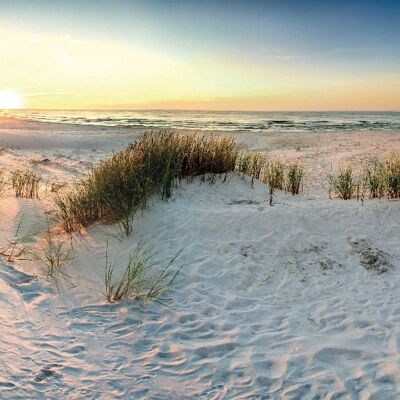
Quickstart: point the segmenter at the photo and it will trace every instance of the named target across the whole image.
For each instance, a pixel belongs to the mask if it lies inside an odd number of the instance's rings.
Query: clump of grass
[[[266,156],[260,152],[255,152],[246,150],[242,150],[239,154],[236,167],[236,171],[243,176],[247,175],[251,177],[251,184],[253,187],[255,179],[261,179],[266,162]]]
[[[231,138],[216,138],[208,136],[192,135],[182,135],[172,132],[153,132],[144,136],[126,149],[114,154],[110,159],[103,161],[86,176],[56,198],[56,204],[60,221],[67,232],[75,231],[96,221],[120,223],[128,236],[132,230],[132,217],[138,209],[146,207],[151,196],[157,194],[164,199],[170,197],[174,188],[185,177],[189,182],[196,176],[206,177],[211,182],[215,179],[215,175],[222,175],[235,170],[239,149]]]
[[[249,175],[251,176],[251,184],[253,187],[254,181],[254,179],[260,179],[263,169],[265,166],[266,162],[266,158],[263,154],[259,152],[256,152],[252,154],[251,167]]]
[[[376,157],[372,157],[367,159],[363,166],[362,179],[362,185],[369,193],[371,198],[382,198],[385,194],[386,190],[385,173],[385,169],[384,165],[381,160]]]
[[[47,277],[53,279],[57,282],[57,277],[60,276],[66,278],[70,277],[62,270],[66,264],[73,259],[72,248],[66,248],[62,240],[56,237],[56,234],[52,230],[49,221],[47,221],[47,225],[40,249],[35,254],[35,258],[40,261],[45,265],[47,273]]]
[[[273,203],[273,195],[276,190],[282,190],[284,187],[284,174],[285,166],[281,160],[272,160],[266,163],[266,168],[264,174],[264,181],[268,184],[269,192],[269,203],[272,207]]]
[[[400,156],[396,154],[392,154],[383,160],[376,157],[371,157],[364,162],[362,166],[362,172],[359,178],[354,175],[351,166],[339,167],[338,172],[334,175],[330,176],[330,190],[336,192],[340,198],[348,200],[353,197],[356,192],[358,199],[364,200],[364,195],[368,193],[371,198],[383,198],[386,194],[388,198],[400,198]]]
[[[25,259],[24,256],[30,254],[31,250],[29,243],[32,239],[34,233],[30,231],[25,233],[22,232],[23,223],[24,215],[21,215],[18,220],[14,235],[12,238],[7,240],[7,246],[0,250],[0,254],[9,262],[18,259],[18,260]]]
[[[0,196],[4,193],[7,187],[7,183],[6,172],[3,168],[0,168]]]
[[[56,179],[56,180],[48,182],[46,185],[46,191],[48,191],[51,193],[57,193],[59,192],[67,186],[67,183],[65,182],[60,181]]]
[[[304,177],[304,166],[298,162],[297,161],[288,165],[286,173],[286,190],[294,195],[296,195],[300,193],[301,187]]]
[[[246,150],[242,150],[239,155],[237,160],[237,164],[236,168],[239,174],[242,174],[243,178],[246,175],[250,175],[252,164],[252,155],[250,151]]]
[[[330,177],[330,182],[331,188],[341,199],[346,200],[351,199],[354,193],[356,184],[355,180],[351,166],[340,166],[336,174],[331,176]]]
[[[149,261],[155,254],[150,254],[143,244],[139,244],[131,254],[124,272],[119,279],[114,280],[114,271],[115,267],[114,263],[109,260],[107,249],[106,254],[105,283],[105,294],[106,300],[110,302],[126,300],[132,298],[143,304],[150,301],[165,305],[165,303],[161,300],[161,296],[167,291],[180,271],[180,268],[173,272],[171,268],[174,262],[181,252],[177,253],[160,273],[156,274],[152,271],[157,267]]]
[[[385,176],[386,180],[387,192],[389,198],[400,198],[400,155],[391,154],[385,161]]]
[[[13,172],[11,178],[11,186],[15,191],[16,197],[35,198],[39,198],[39,186],[41,178],[36,172],[30,169],[26,169],[24,170],[18,170]]]
[[[108,251],[108,245],[106,252],[105,283],[105,296],[107,301],[120,301],[132,297],[137,298],[145,281],[145,272],[147,264],[150,258],[150,255],[144,253],[142,245],[139,245],[129,257],[128,263],[122,276],[116,280],[113,279],[115,266],[114,263],[109,260]]]
[[[274,176],[273,181],[275,184],[276,189],[281,190],[283,190],[285,185],[285,163],[278,159],[277,160],[271,161],[269,164],[269,173],[270,173]]]

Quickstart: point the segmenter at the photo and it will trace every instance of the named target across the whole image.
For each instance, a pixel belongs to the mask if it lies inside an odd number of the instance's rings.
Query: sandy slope
[[[259,182],[253,187],[239,176],[231,176],[228,183],[182,185],[168,202],[156,201],[149,211],[137,216],[132,237],[118,241],[113,227],[94,226],[73,239],[75,258],[66,271],[72,278],[72,284],[62,280],[59,295],[54,285],[45,278],[42,264],[30,261],[10,263],[2,261],[0,267],[0,387],[2,399],[58,398],[85,399],[135,398],[172,399],[180,398],[219,399],[223,398],[354,399],[397,399],[400,394],[400,319],[399,230],[400,210],[398,201],[366,201],[363,206],[355,201],[330,200],[314,196],[294,197],[279,193],[274,208],[266,204],[266,187]],[[176,265],[184,266],[168,295],[173,310],[151,304],[141,313],[135,303],[107,304],[102,296],[105,248],[107,240],[120,271],[135,243],[146,239],[158,253],[155,259],[164,265],[180,248],[184,249]],[[0,240],[3,244],[13,231],[20,215],[24,215],[24,230],[44,227],[42,208],[52,200],[46,197],[39,201],[17,200],[7,192],[0,200]],[[85,149],[77,148],[72,165],[81,172],[86,168],[77,162],[86,157]],[[32,156],[29,149],[15,152],[16,160]],[[40,154],[50,158],[55,150],[42,148]],[[73,174],[67,167],[63,171],[67,177]]]

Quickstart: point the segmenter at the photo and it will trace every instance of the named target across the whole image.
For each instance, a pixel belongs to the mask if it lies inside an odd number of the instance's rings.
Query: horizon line
[[[317,113],[333,113],[337,112],[342,113],[366,113],[370,112],[381,113],[400,113],[400,109],[381,110],[377,109],[376,110],[372,109],[366,110],[367,109],[341,110],[337,109],[317,110],[243,110],[221,109],[223,110],[209,109],[179,109],[173,108],[169,109],[163,108],[17,108],[15,109],[0,109],[0,112],[36,111],[100,111],[104,112],[111,111],[151,111],[196,112],[212,112],[216,113],[221,112],[236,113],[234,112],[245,113]]]

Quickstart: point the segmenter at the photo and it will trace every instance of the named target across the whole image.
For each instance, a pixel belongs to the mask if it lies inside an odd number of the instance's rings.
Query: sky
[[[0,0],[0,108],[15,107],[54,109],[167,109],[291,111],[348,110],[400,110],[400,1],[348,1],[232,0],[228,1],[156,0]]]

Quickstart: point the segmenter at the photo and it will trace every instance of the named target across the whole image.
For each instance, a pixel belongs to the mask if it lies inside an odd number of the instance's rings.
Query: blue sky
[[[368,48],[376,46],[392,47],[400,49],[399,39],[400,31],[400,1],[234,1],[179,1],[91,0],[70,0],[66,1],[52,0],[17,0],[11,1],[1,0],[1,20],[22,27],[31,27],[35,29],[62,29],[67,32],[93,35],[110,36],[118,40],[131,40],[137,35],[150,43],[160,41],[172,48],[176,47],[185,50],[210,48],[220,50],[232,48],[246,52],[270,47],[285,48],[291,50],[315,52],[340,48]]]

